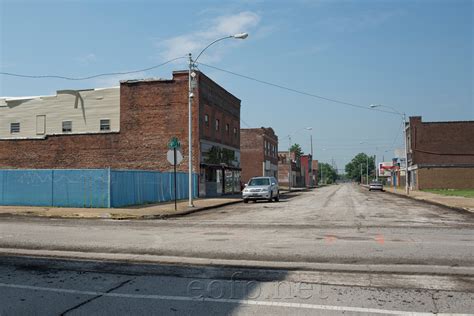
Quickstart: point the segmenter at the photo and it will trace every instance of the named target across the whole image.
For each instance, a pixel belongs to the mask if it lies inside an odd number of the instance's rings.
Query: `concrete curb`
[[[241,200],[237,200],[204,207],[198,207],[191,209],[189,209],[175,213],[164,214],[148,215],[133,215],[133,214],[121,216],[119,215],[112,215],[108,217],[100,217],[96,216],[92,217],[84,216],[64,216],[52,215],[50,216],[40,215],[33,213],[0,213],[0,217],[10,217],[8,216],[23,217],[48,218],[53,219],[71,219],[75,220],[79,219],[86,220],[100,220],[104,219],[121,221],[119,220],[141,220],[162,219],[175,218],[185,216],[194,213],[212,209],[216,209],[222,207],[230,205],[237,204],[242,202]]]
[[[183,211],[175,213],[170,214],[150,215],[144,215],[134,219],[138,220],[158,219],[162,219],[177,218],[185,216],[191,214],[208,210],[220,208],[226,206],[242,203],[242,199],[238,201],[232,201],[215,205],[197,208],[190,209]]]
[[[383,192],[386,193],[407,199],[414,200],[428,204],[432,205],[437,206],[448,208],[456,211],[465,213],[474,214],[474,212],[467,208],[453,206],[438,202],[415,197],[413,196],[402,194],[396,193],[389,190],[384,189]],[[362,188],[368,189],[365,185],[361,185]]]

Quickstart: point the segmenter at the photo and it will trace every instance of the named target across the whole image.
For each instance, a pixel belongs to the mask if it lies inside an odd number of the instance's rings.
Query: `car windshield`
[[[262,186],[269,185],[270,183],[269,179],[265,178],[255,178],[257,179],[253,179],[249,182],[249,186]]]

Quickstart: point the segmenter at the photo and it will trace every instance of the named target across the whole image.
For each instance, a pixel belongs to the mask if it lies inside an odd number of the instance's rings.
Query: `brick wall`
[[[278,139],[272,128],[255,128],[253,129],[241,129],[241,139],[240,143],[241,153],[242,179],[243,182],[248,182],[249,179],[256,176],[263,176],[264,168],[264,161],[270,161],[273,165],[278,165],[278,158],[273,156],[269,152],[265,154],[265,141],[275,146],[275,153],[277,156],[278,150]]]
[[[208,141],[220,143],[238,149],[240,148],[240,113],[241,101],[223,88],[219,86],[209,78],[203,74],[199,72],[199,91],[200,113],[200,126],[201,138]],[[209,123],[207,126],[204,121],[205,115],[209,116]],[[215,124],[217,118],[219,121],[219,130],[216,131]],[[225,129],[227,124],[230,126],[228,131]],[[234,127],[237,132],[234,134]]]
[[[474,121],[442,122],[422,122],[422,117],[410,117],[410,129],[412,157],[412,164],[474,164]]]
[[[241,161],[242,171],[241,176],[244,183],[248,182],[250,178],[257,176],[262,176],[263,172],[264,151],[263,142],[263,136],[261,132],[257,130],[253,129],[242,129],[240,137],[241,145]]]
[[[154,170],[168,171],[172,169],[166,159],[167,144],[171,137],[178,137],[181,142],[184,159],[177,171],[187,171],[188,140],[188,79],[187,72],[175,72],[172,80],[150,80],[122,82],[120,92],[120,133],[50,136],[43,140],[0,140],[0,168],[104,168]],[[193,107],[193,168],[195,172],[199,172],[199,145],[200,117],[199,108],[196,100],[200,100],[200,94],[210,94],[209,90],[216,91],[221,96],[216,100],[224,100],[234,113],[233,119],[238,121],[240,116],[240,101],[205,76],[200,74],[199,82],[206,82],[206,86],[196,89]],[[215,102],[208,102],[211,108],[217,106]],[[234,146],[238,147],[238,141],[234,141]]]
[[[417,189],[474,189],[474,168],[424,168],[417,170]]]

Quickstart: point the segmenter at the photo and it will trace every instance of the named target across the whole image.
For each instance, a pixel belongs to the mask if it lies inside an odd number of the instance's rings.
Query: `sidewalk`
[[[455,196],[446,196],[438,194],[428,192],[420,191],[410,191],[409,198],[411,198],[439,205],[457,209],[462,209],[474,213],[474,198],[470,198]],[[398,188],[388,187],[388,186],[384,188],[386,192],[394,194],[401,195],[407,197],[405,192],[405,188]]]
[[[34,216],[58,218],[72,218],[95,219],[99,218],[106,219],[161,219],[182,216],[196,212],[238,203],[242,201],[240,197],[236,196],[228,197],[201,199],[194,200],[195,208],[189,208],[187,200],[178,201],[178,210],[174,211],[174,202],[169,202],[157,204],[137,206],[122,208],[74,208],[52,207],[11,206],[0,206],[0,216],[7,215]]]

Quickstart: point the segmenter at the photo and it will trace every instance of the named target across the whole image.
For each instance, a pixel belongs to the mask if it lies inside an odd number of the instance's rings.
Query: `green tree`
[[[298,158],[302,156],[303,154],[303,152],[300,145],[299,144],[295,144],[290,147],[290,152],[295,153],[296,158]]]
[[[361,169],[362,171],[362,176],[364,180],[366,178],[367,170],[367,165],[368,163],[369,179],[375,177],[375,170],[374,161],[375,161],[373,156],[369,156],[364,153],[358,153],[345,167],[345,171],[348,179],[352,179],[354,181],[361,181]]]
[[[338,178],[338,176],[337,172],[330,164],[326,163],[319,163],[318,178],[321,183],[326,184],[330,184],[335,183]]]

